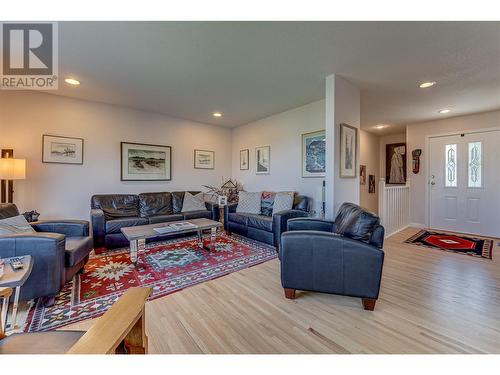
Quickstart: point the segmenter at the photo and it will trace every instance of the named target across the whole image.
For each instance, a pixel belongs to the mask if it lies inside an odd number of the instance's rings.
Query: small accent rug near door
[[[430,248],[433,248],[458,253],[489,259],[492,260],[492,252],[494,241],[491,239],[453,234],[426,230],[422,230],[404,242]]]
[[[91,256],[82,274],[78,274],[71,282],[67,283],[57,297],[55,306],[45,308],[39,299],[29,312],[24,332],[50,331],[83,320],[101,315],[130,287],[139,286],[149,286],[154,289],[150,299],[158,298],[175,292],[190,286],[220,277],[239,270],[276,258],[277,254],[274,247],[234,235],[218,234],[216,241],[216,252],[209,252],[198,247],[196,238],[192,237],[151,243],[147,244],[145,250],[139,254],[137,267],[131,265],[128,248],[121,249]],[[205,238],[206,245],[209,239]]]

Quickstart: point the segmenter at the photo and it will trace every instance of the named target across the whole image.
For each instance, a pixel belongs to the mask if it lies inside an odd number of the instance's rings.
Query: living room
[[[19,22],[14,9],[2,22],[2,63],[0,95],[0,190],[0,354],[330,354],[317,370],[340,358],[334,354],[353,354],[347,369],[369,370],[374,362],[354,363],[359,354],[498,354],[500,229],[500,172],[495,167],[500,155],[500,22],[481,22],[481,15],[466,22],[382,21],[368,17],[362,21],[268,21],[244,20],[228,15],[226,20],[180,16],[179,20],[154,20],[129,13],[115,19],[105,12],[103,21],[73,20],[63,13],[54,20]],[[256,370],[282,363],[280,358],[252,356],[242,360]],[[311,364],[318,357],[288,357],[292,371]],[[464,356],[467,366],[484,366],[481,357]],[[430,365],[404,356],[407,366]],[[449,366],[451,356],[445,356],[439,366]],[[218,367],[233,361],[221,357]]]

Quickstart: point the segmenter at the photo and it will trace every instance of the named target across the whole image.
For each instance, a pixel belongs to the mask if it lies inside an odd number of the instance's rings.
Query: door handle
[[[432,181],[429,183],[433,186],[436,184],[434,183],[436,182]]]

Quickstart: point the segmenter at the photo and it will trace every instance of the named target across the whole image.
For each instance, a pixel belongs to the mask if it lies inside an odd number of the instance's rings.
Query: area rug
[[[490,259],[492,259],[492,251],[494,243],[492,239],[439,232],[426,230],[422,230],[404,242],[407,243],[425,247],[439,249],[452,252]]]
[[[221,234],[216,237],[215,252],[210,252],[199,248],[195,237],[164,241],[147,244],[144,251],[139,253],[138,262],[136,268],[130,263],[129,249],[125,248],[96,255],[92,255],[83,272],[67,283],[57,297],[53,307],[44,307],[39,299],[28,313],[24,332],[50,331],[83,320],[102,315],[128,288],[138,286],[150,286],[153,290],[150,299],[158,298],[175,292],[190,286],[220,277],[239,270],[276,258],[276,248],[239,236]],[[210,240],[205,237],[205,245]]]

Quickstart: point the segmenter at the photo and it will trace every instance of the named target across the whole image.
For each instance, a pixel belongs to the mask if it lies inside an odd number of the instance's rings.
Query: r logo
[[[2,75],[15,75],[19,76],[28,75],[40,75],[45,76],[54,74],[54,52],[53,23],[28,23],[24,24],[4,23],[2,26],[2,44],[3,48]]]

